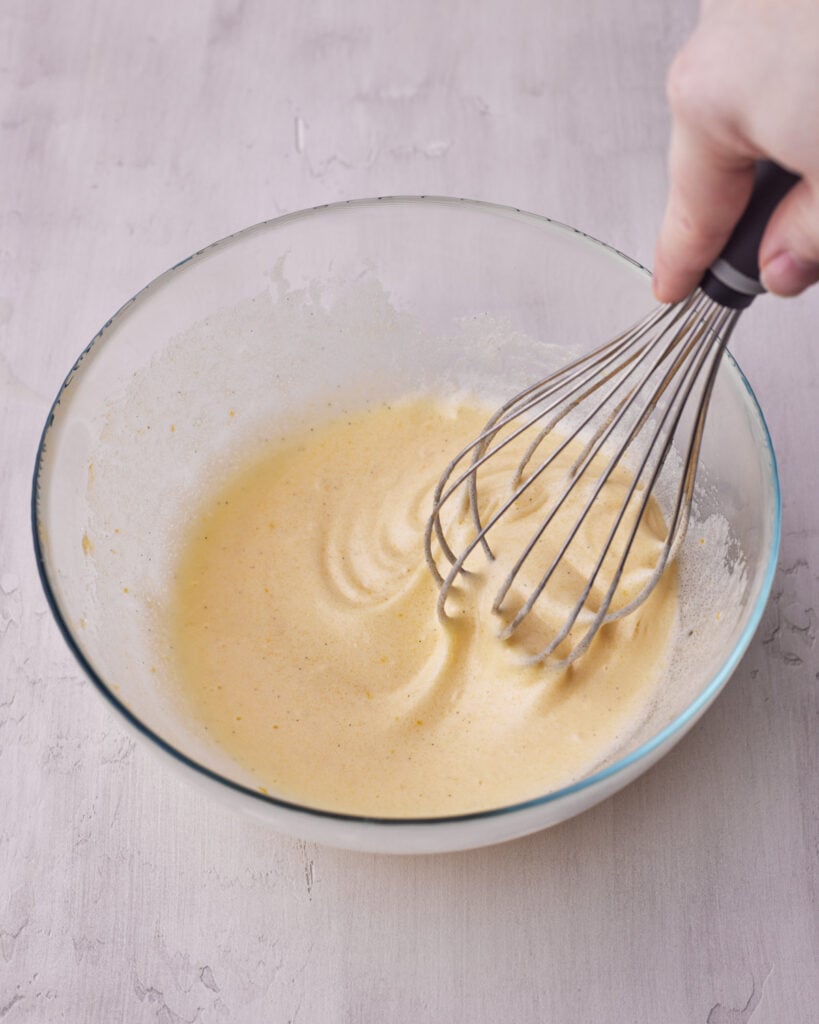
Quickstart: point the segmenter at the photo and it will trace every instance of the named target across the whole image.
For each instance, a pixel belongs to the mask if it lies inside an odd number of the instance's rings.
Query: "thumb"
[[[760,280],[767,290],[782,296],[794,296],[819,280],[819,189],[807,179],[802,179],[781,201],[768,224],[759,249]]]

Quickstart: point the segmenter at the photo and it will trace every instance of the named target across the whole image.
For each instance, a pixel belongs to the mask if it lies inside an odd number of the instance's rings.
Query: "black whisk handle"
[[[741,309],[747,307],[756,296],[765,290],[760,283],[758,256],[759,246],[767,224],[780,201],[799,180],[798,176],[769,161],[761,161],[757,164],[755,183],[749,202],[721,254],[705,274],[701,283],[702,291],[727,308]]]

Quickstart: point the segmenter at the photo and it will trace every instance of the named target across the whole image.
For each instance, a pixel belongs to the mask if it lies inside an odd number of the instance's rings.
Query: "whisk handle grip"
[[[740,309],[747,307],[756,296],[765,290],[759,279],[758,251],[766,226],[779,202],[798,181],[800,177],[769,161],[759,161],[756,167],[755,184],[747,206],[719,257],[706,272],[701,283],[702,290],[720,304],[729,308]]]

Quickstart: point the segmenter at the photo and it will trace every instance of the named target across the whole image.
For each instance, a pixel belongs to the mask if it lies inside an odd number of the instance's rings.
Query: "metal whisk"
[[[437,486],[425,535],[426,560],[439,586],[438,615],[447,620],[447,602],[457,578],[471,574],[465,563],[477,549],[493,560],[492,538],[498,526],[556,460],[570,452],[571,465],[556,496],[545,504],[532,537],[511,561],[511,566],[494,599],[492,611],[502,614],[513,585],[520,585],[521,571],[569,499],[582,493],[580,513],[560,535],[555,556],[502,626],[500,637],[510,638],[543,595],[618,466],[627,466],[630,481],[581,593],[563,624],[531,661],[549,659],[566,640],[558,666],[568,665],[586,650],[601,627],[632,612],[645,601],[677,553],[687,530],[706,415],[721,358],[740,314],[763,289],[759,282],[758,246],[773,209],[798,178],[772,163],[759,163],[751,201],[726,246],[694,292],[683,301],[657,307],[636,324],[592,352],[518,393],[490,418],[483,431],[448,464]],[[612,608],[634,541],[665,466],[679,475],[674,482],[666,534],[653,569],[638,594],[621,607]],[[502,495],[493,494],[497,504],[486,513],[480,484],[497,456],[511,445],[523,446],[523,453]],[[459,549],[452,538],[452,522],[466,516],[472,530]],[[607,566],[603,597],[595,609],[586,607],[605,562]],[[615,539],[620,546],[612,561]]]

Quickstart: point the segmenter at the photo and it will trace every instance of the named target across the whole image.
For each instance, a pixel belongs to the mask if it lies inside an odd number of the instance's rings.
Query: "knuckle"
[[[695,60],[692,56],[689,47],[685,47],[675,56],[668,70],[666,81],[666,93],[669,105],[675,114],[683,114],[695,111],[699,105],[700,79],[698,74]]]
[[[691,121],[700,121],[705,114],[709,119],[724,105],[724,83],[720,86],[720,75],[716,73],[719,62],[715,60],[711,45],[695,36],[679,51],[670,64],[666,79],[666,93],[669,106],[674,116]]]

